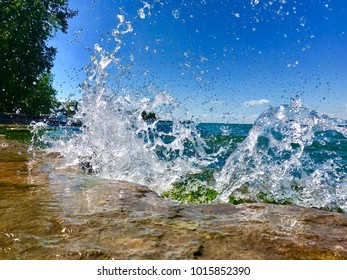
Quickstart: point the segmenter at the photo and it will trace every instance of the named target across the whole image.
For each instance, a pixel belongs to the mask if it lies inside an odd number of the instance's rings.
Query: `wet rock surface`
[[[32,161],[25,151],[25,146],[0,139],[0,259],[347,259],[347,215],[293,206],[283,206],[267,204],[242,204],[236,206],[225,204],[186,205],[163,199],[146,187],[126,182],[104,180],[90,176],[51,170],[47,157],[44,162]]]

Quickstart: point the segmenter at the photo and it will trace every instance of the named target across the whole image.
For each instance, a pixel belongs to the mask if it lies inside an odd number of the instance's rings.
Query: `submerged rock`
[[[180,204],[162,198],[146,187],[126,182],[106,180],[81,174],[54,171],[50,166],[47,157],[44,163],[34,163],[29,157],[23,156],[24,150],[16,144],[3,141],[0,150],[0,246],[0,259],[237,259],[347,259],[347,215],[300,207],[265,204],[243,204],[239,205],[217,204],[206,204],[198,205]],[[20,149],[21,157],[17,156]]]

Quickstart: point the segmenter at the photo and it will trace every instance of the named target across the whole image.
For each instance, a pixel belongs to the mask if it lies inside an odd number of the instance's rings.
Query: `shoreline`
[[[49,115],[40,116],[28,115],[24,114],[8,113],[0,113],[0,124],[3,125],[9,124],[28,125],[33,121],[38,122],[47,120],[49,117]]]
[[[258,259],[347,259],[347,238],[346,234],[347,215],[291,205],[279,205],[260,203],[246,203],[238,205],[222,204],[181,204],[161,197],[147,187],[132,183],[98,178],[69,171],[57,170],[49,167],[54,158],[47,157],[35,159],[30,158],[26,145],[15,141],[0,139],[0,199],[3,206],[0,210],[0,259],[92,259]]]

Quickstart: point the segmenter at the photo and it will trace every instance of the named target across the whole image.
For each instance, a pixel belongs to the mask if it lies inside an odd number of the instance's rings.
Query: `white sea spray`
[[[216,175],[217,181],[216,189],[219,193],[219,200],[228,201],[231,196],[242,200],[259,201],[267,200],[279,203],[292,203],[297,205],[322,208],[347,210],[347,161],[339,156],[334,149],[337,147],[334,138],[340,139],[346,142],[347,130],[342,121],[319,114],[302,106],[300,98],[292,99],[292,104],[269,109],[260,115],[246,139],[238,147],[228,159],[220,174]]]

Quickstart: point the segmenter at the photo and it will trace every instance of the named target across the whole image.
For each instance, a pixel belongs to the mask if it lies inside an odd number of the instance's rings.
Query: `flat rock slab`
[[[217,204],[193,205],[181,204],[162,198],[148,188],[133,183],[105,180],[98,178],[53,170],[48,163],[35,164],[18,152],[18,145],[12,152],[18,155],[12,162],[9,158],[11,145],[0,149],[0,162],[2,166],[0,173],[0,259],[347,259],[347,215],[293,206],[285,206],[266,204],[243,204],[239,205]]]

